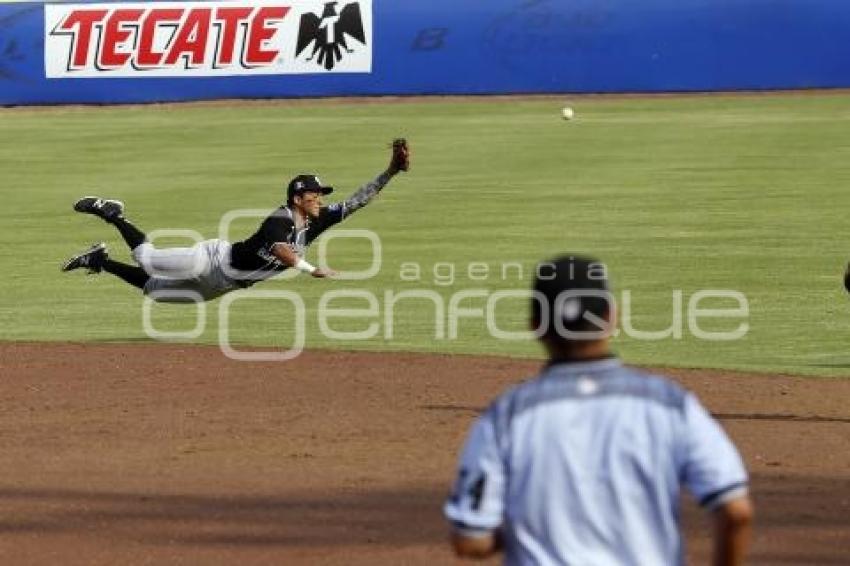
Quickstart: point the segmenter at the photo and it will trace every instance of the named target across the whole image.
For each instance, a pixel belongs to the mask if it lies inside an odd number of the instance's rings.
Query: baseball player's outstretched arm
[[[395,174],[409,170],[410,160],[410,151],[406,140],[400,138],[393,141],[390,163],[385,171],[372,180],[361,187],[341,203],[344,218],[367,205],[389,182]]]
[[[351,196],[344,200],[341,204],[343,208],[343,217],[347,217],[366,205],[379,194],[382,189],[386,186],[392,177],[388,172],[384,172],[355,191]]]
[[[714,557],[713,562],[714,566],[739,566],[743,564],[749,542],[753,517],[753,507],[749,497],[745,496],[727,502],[716,509],[714,513]]]
[[[295,268],[307,272],[313,277],[320,278],[331,277],[337,273],[332,270],[314,267],[308,263],[299,256],[286,243],[278,243],[272,248],[272,252],[286,267]]]

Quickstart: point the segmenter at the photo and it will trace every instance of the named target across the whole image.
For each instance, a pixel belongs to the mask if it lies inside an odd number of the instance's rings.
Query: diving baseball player
[[[74,203],[74,211],[96,215],[116,227],[130,249],[137,266],[128,265],[109,258],[105,244],[100,243],[73,257],[62,266],[62,272],[85,268],[91,273],[107,272],[142,290],[144,294],[159,302],[194,302],[211,300],[233,290],[248,287],[292,267],[318,278],[331,277],[335,272],[315,267],[304,259],[306,249],[322,233],[369,203],[397,173],[408,170],[410,155],[408,144],[403,138],[392,143],[392,154],[388,168],[345,200],[324,207],[322,197],[334,191],[313,174],[298,175],[288,183],[286,204],[275,210],[262,223],[256,233],[243,241],[232,243],[217,239],[204,241],[190,248],[156,249],[139,229],[124,217],[124,204],[119,201],[86,196]]]
[[[678,524],[680,484],[684,486],[714,515],[715,565],[742,565],[748,541],[752,508],[747,492],[748,477],[735,446],[694,395],[664,378],[624,366],[609,350],[608,338],[615,324],[604,264],[583,258],[562,257],[538,266],[531,321],[550,358],[538,377],[524,382],[496,399],[474,425],[461,455],[455,489],[443,508],[451,523],[453,547],[459,556],[481,558],[503,550],[506,565],[666,566],[684,563],[684,551]]]

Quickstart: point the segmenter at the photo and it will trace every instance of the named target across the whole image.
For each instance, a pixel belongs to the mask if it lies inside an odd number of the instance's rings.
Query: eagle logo
[[[313,13],[306,13],[301,16],[296,49],[296,58],[312,44],[312,52],[306,61],[314,61],[327,70],[331,70],[343,57],[343,48],[348,54],[354,51],[348,47],[346,35],[355,39],[365,46],[366,42],[359,4],[355,2],[346,4],[338,14],[336,8],[337,2],[325,2],[321,18]]]

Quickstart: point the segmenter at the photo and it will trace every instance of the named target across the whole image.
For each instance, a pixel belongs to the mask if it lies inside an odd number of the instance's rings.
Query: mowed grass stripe
[[[415,153],[412,173],[395,180],[380,199],[343,226],[376,230],[383,244],[382,270],[367,283],[297,280],[265,283],[254,289],[298,291],[307,305],[308,346],[538,356],[534,342],[495,340],[482,320],[461,320],[457,339],[435,339],[434,307],[425,300],[404,300],[396,308],[392,340],[386,337],[384,292],[435,290],[447,303],[458,291],[526,289],[535,261],[564,251],[595,254],[610,263],[616,292],[631,291],[635,328],[650,330],[666,329],[673,317],[673,291],[681,290],[685,301],[701,288],[742,291],[750,301],[749,331],[744,339],[728,342],[699,340],[685,326],[682,338],[648,341],[619,336],[616,348],[631,363],[686,367],[709,367],[819,375],[848,375],[849,304],[840,277],[850,251],[844,239],[850,169],[850,98],[832,95],[786,95],[765,97],[696,97],[644,99],[578,99],[572,103],[579,117],[569,123],[561,119],[559,102],[535,100],[452,101],[399,104],[168,106],[73,108],[0,112],[0,160],[4,174],[4,205],[0,210],[0,265],[6,275],[0,297],[0,338],[10,340],[143,340],[140,295],[111,277],[58,273],[60,261],[94,241],[106,240],[116,258],[130,258],[116,232],[98,220],[71,213],[70,204],[81,194],[99,193],[126,201],[129,217],[145,229],[184,228],[215,238],[219,219],[231,209],[271,209],[283,199],[283,182],[296,173],[315,170],[344,196],[385,166],[388,140],[401,133],[411,139]],[[368,341],[330,340],[319,331],[316,306],[329,290],[366,288],[379,300],[379,333]],[[234,305],[232,339],[242,344],[285,346],[292,336],[288,306],[245,300]],[[369,250],[360,239],[330,244],[333,268],[364,269]],[[192,307],[156,306],[154,321],[164,329],[185,330],[195,325]],[[507,300],[497,310],[498,325],[508,331],[525,325],[525,304]],[[208,304],[208,328],[199,341],[215,343],[218,302]],[[484,282],[471,279],[465,271],[473,263],[487,263],[491,274]],[[419,282],[401,280],[402,266],[414,262],[422,268]],[[254,220],[237,221],[230,233],[235,240],[252,232]],[[500,274],[502,263],[522,263],[524,279]],[[370,321],[334,320],[334,329],[364,329]],[[485,299],[468,299],[463,307],[484,307]],[[706,328],[733,328],[738,322],[711,323]],[[338,301],[337,306],[363,307],[364,301]],[[456,270],[449,285],[448,264]]]

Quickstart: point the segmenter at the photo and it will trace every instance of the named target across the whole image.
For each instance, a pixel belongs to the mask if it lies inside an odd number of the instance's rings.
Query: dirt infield
[[[19,564],[432,564],[451,563],[440,507],[452,478],[455,454],[470,421],[494,394],[537,369],[537,362],[463,356],[314,352],[282,365],[228,362],[216,348],[167,345],[0,344],[2,476],[0,491],[0,564]],[[699,394],[739,444],[751,470],[758,517],[752,564],[845,564],[850,543],[850,380],[763,376],[678,370],[669,372]],[[684,512],[692,563],[706,563],[709,547],[705,518],[689,503]]]

